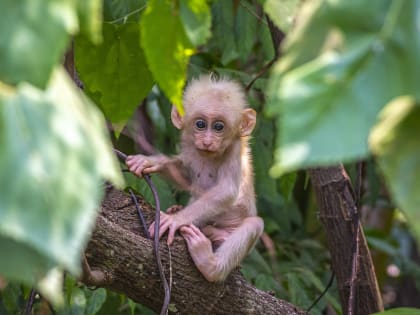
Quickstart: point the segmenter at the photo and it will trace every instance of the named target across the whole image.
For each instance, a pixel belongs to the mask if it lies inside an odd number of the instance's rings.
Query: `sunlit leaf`
[[[420,236],[420,214],[419,210],[420,200],[420,195],[417,190],[420,186],[420,150],[420,106],[414,99],[407,97],[401,97],[387,105],[381,113],[380,120],[373,130],[370,139],[370,144],[379,164],[382,169],[393,196],[398,204],[408,217],[419,238]]]
[[[98,205],[102,197],[104,177],[117,184],[121,184],[119,168],[111,151],[103,117],[97,110],[76,88],[64,72],[56,70],[45,93],[26,83],[19,84],[16,89],[0,84],[0,146],[2,150],[0,157],[0,221],[0,252],[8,252],[8,259],[0,259],[0,273],[7,278],[18,280],[31,285],[37,284],[42,293],[50,297],[51,290],[59,294],[61,285],[52,271],[55,266],[64,268],[74,273],[78,273],[82,250],[85,246],[94,223]]]
[[[103,2],[100,0],[77,0],[77,10],[79,18],[80,24],[80,32],[85,35],[89,37],[92,42],[98,43],[102,40],[102,36],[101,32],[102,28],[102,20]]]
[[[142,16],[140,23],[141,29],[141,44],[144,50],[149,67],[155,79],[167,97],[183,114],[182,101],[182,96],[183,90],[186,80],[186,71],[189,57],[193,52],[193,48],[185,32],[179,16],[179,12],[168,2],[164,0],[151,0],[148,4],[147,8]]]
[[[135,109],[151,90],[153,83],[152,75],[148,69],[144,55],[143,50],[140,46],[139,37],[139,27],[137,23],[128,23],[121,25],[103,24],[103,35],[104,39],[101,45],[94,45],[83,37],[77,37],[75,49],[76,57],[76,66],[83,82],[87,93],[101,108],[110,121],[116,123],[124,123],[131,117]]]
[[[55,1],[49,0],[24,0],[20,1],[10,0],[2,0],[0,4],[0,11],[2,15],[0,22],[0,80],[12,84],[25,80],[41,88],[45,87],[54,67],[61,59],[69,43],[70,36],[78,30],[78,21],[74,1],[70,0]]]

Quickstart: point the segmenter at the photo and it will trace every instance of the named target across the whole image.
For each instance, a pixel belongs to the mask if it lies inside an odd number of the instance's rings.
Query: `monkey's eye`
[[[224,128],[224,123],[220,121],[218,121],[214,123],[213,128],[215,130],[218,132],[221,132]]]
[[[200,119],[196,121],[195,124],[196,128],[200,130],[201,130],[205,129],[207,125],[205,121],[201,119]]]

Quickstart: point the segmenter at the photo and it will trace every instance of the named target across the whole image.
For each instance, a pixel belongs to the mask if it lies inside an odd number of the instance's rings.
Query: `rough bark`
[[[135,207],[129,195],[110,187],[107,192],[101,207],[96,226],[86,251],[86,256],[92,271],[96,272],[100,271],[104,273],[106,281],[102,286],[114,291],[123,293],[135,301],[159,312],[164,298],[164,294],[153,252],[152,241],[145,238]],[[169,250],[164,238],[161,242],[160,251],[167,279],[172,283],[172,289],[170,311],[175,314],[266,314],[308,314],[287,302],[280,300],[268,293],[257,289],[244,280],[239,271],[235,271],[222,283],[209,283],[201,275],[195,267],[189,255],[182,237],[178,236]],[[139,202],[149,225],[153,221],[154,211],[149,204],[140,198]]]
[[[352,213],[356,207],[356,203],[352,192],[351,183],[342,165],[337,167],[321,168],[310,170],[310,175],[312,183],[314,187],[320,210],[320,221],[324,225],[329,249],[331,253],[333,269],[336,275],[341,303],[343,310],[343,314],[348,314],[349,308],[349,295],[350,283],[352,272],[352,266],[354,235],[355,231],[352,219]],[[356,292],[355,303],[353,313],[360,315],[371,314],[383,310],[382,301],[369,249],[368,248],[362,227],[360,225],[359,234],[359,264],[356,282]]]

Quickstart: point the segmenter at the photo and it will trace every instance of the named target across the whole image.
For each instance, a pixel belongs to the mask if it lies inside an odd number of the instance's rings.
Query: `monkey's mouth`
[[[213,155],[217,153],[217,152],[218,151],[207,148],[197,148],[198,151],[203,154],[208,155]]]

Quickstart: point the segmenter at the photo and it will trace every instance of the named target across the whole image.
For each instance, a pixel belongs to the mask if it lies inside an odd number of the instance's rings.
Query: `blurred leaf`
[[[193,52],[193,48],[186,35],[178,13],[172,5],[166,1],[162,0],[151,0],[148,4],[147,8],[142,16],[140,23],[141,29],[141,44],[144,50],[146,58],[148,62],[149,68],[160,87],[171,102],[176,105],[179,111],[183,114],[182,101],[182,94],[186,79],[186,71],[189,57]]]
[[[104,288],[99,288],[91,292],[90,296],[88,296],[86,308],[85,315],[95,315],[102,307],[105,301],[107,296],[106,291]]]
[[[388,241],[383,239],[384,238],[379,238],[370,236],[366,236],[366,238],[370,248],[374,249],[379,250],[391,256],[396,256],[398,253],[398,249],[394,246]]]
[[[420,171],[420,105],[415,100],[409,97],[400,97],[387,105],[381,113],[379,122],[374,128],[369,139],[372,150],[377,157],[378,163],[382,169],[393,196],[397,203],[406,214],[419,239],[420,236],[420,212],[418,211],[420,202],[420,196],[418,189],[420,186],[420,179],[418,175]]]
[[[235,17],[233,7],[233,1],[217,1],[212,4],[213,27],[213,35],[211,43],[214,47],[222,53],[221,62],[224,66],[238,57],[238,51],[236,45],[234,33],[234,19]]]
[[[104,0],[104,18],[105,22],[110,23],[114,23],[118,22],[121,23],[134,22],[138,22],[141,11],[145,9],[147,1],[145,0]]]
[[[193,45],[197,46],[205,44],[211,35],[211,18],[210,9],[207,4],[205,0],[181,0],[180,5],[180,15],[186,34]]]
[[[405,308],[398,308],[387,310],[385,311],[372,314],[373,315],[420,315],[420,309],[414,308],[407,308],[403,307]]]
[[[266,0],[263,7],[265,12],[276,25],[280,29],[284,32],[288,32],[293,24],[294,18],[300,5],[302,1],[300,0],[284,0],[280,1],[276,0]]]
[[[318,293],[322,293],[326,288],[327,283],[324,284],[319,277],[316,276],[315,273],[310,270],[306,268],[299,268],[299,273],[303,279],[306,279],[311,284],[318,290]],[[341,310],[340,302],[329,293],[327,292],[324,297],[334,309],[338,311]]]
[[[284,48],[284,56],[275,67],[270,80],[268,112],[276,117],[280,127],[276,155],[276,163],[271,172],[272,176],[278,176],[285,172],[302,168],[330,164],[365,157],[368,153],[367,138],[378,113],[384,105],[397,95],[406,94],[420,95],[417,85],[420,79],[418,52],[420,48],[420,38],[418,34],[417,16],[420,12],[420,2],[416,1],[341,1],[325,1],[320,4],[309,3],[303,10],[306,15],[289,36]]]
[[[45,88],[49,79],[54,66],[59,63],[69,43],[70,35],[75,34],[78,29],[78,23],[74,1],[70,0],[55,1],[51,0],[2,0],[0,4],[0,11],[2,15],[0,22],[0,73],[0,80],[10,84],[16,84],[21,81],[27,81],[40,88]]]
[[[268,175],[268,166],[273,164],[273,155],[272,157],[274,137],[273,125],[271,122],[258,117],[259,124],[253,134],[253,138],[252,137],[251,142],[254,170],[255,168],[255,188],[258,196],[265,198],[271,203],[277,205],[281,202],[282,197],[277,190],[276,181],[269,176]],[[255,140],[253,139],[260,139],[262,140]]]
[[[95,108],[74,86],[63,70],[56,70],[45,93],[26,83],[19,84],[16,90],[0,84],[0,146],[3,150],[0,159],[0,187],[0,231],[1,243],[0,252],[8,252],[13,259],[2,259],[0,263],[0,273],[7,277],[32,285],[46,276],[45,281],[39,284],[42,294],[47,293],[44,288],[55,284],[56,293],[60,292],[60,283],[54,284],[58,280],[52,267],[57,266],[63,267],[74,273],[78,273],[82,250],[85,246],[96,217],[96,210],[102,196],[102,180],[106,178],[121,186],[121,177],[114,156],[111,152],[103,118]],[[17,266],[26,261],[25,268],[11,270],[13,262]]]
[[[298,275],[294,273],[288,273],[284,276],[286,277],[289,288],[290,299],[289,302],[296,305],[301,306],[310,306],[311,302],[312,302],[307,293],[303,284],[300,279]]]
[[[139,37],[139,28],[137,23],[128,23],[120,25],[103,24],[104,40],[101,45],[94,45],[83,37],[78,37],[75,42],[76,65],[80,76],[85,85],[85,89],[88,94],[94,101],[98,103],[108,119],[114,123],[125,123],[131,116],[134,110],[147,95],[150,91],[153,85],[153,78],[147,66],[143,51],[140,46]]]

